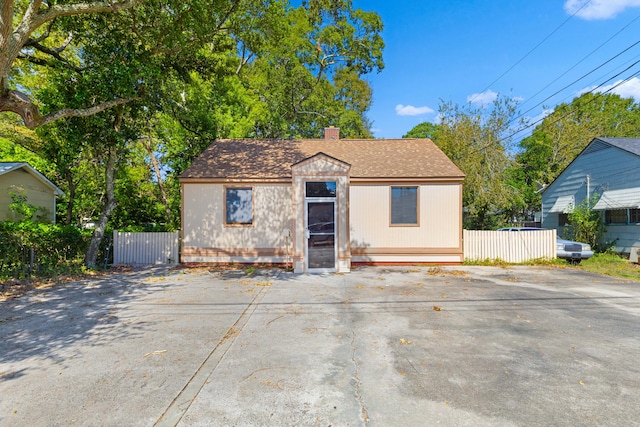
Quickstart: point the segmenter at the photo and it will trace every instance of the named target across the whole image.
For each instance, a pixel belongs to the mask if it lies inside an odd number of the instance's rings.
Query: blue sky
[[[490,103],[497,94],[513,97],[521,103],[520,112],[533,109],[525,115],[535,121],[559,103],[568,102],[584,91],[602,84],[601,92],[626,78],[631,79],[611,91],[640,102],[640,78],[632,75],[640,73],[640,64],[631,65],[640,59],[640,43],[621,53],[640,40],[640,0],[353,0],[354,7],[377,12],[385,24],[383,35],[386,46],[384,53],[385,68],[382,72],[366,76],[373,89],[374,101],[368,115],[373,123],[374,136],[378,138],[398,138],[423,121],[437,122],[437,109],[442,101],[463,105],[470,101],[479,105]],[[582,80],[572,83],[587,74]]]

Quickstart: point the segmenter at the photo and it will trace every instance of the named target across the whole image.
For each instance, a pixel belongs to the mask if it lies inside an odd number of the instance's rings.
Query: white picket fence
[[[464,258],[468,260],[475,260],[498,259],[512,263],[517,263],[540,258],[554,259],[556,255],[556,229],[552,230],[520,231],[496,231],[474,230],[463,230],[463,244]]]
[[[176,264],[179,260],[179,232],[120,232],[114,229],[113,242],[113,265],[156,264]]]

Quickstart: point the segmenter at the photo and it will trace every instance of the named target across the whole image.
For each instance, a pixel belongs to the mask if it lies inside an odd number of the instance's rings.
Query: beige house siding
[[[460,183],[424,183],[422,184],[396,184],[419,187],[419,226],[390,226],[390,185],[352,185],[350,189],[350,225],[352,262],[462,262],[462,240],[461,195],[462,187]]]
[[[430,139],[357,140],[215,140],[180,176],[183,190],[183,239],[181,261],[186,262],[279,262],[290,263],[295,272],[349,272],[352,263],[462,263],[462,183],[465,176]],[[253,188],[253,222],[245,225],[249,206],[239,198],[232,214],[237,216],[237,224],[224,226],[224,185]],[[391,199],[394,186],[418,186],[418,218],[401,211],[396,213],[395,222],[410,221],[411,225],[391,224]],[[308,182],[326,183],[326,191],[306,190]]]
[[[183,203],[182,236],[183,240],[182,261],[194,263],[205,262],[268,262],[279,263],[290,262],[293,211],[292,206],[292,190],[290,184],[244,183],[240,184],[206,183],[183,183],[182,190]],[[229,226],[224,223],[225,191],[226,186],[253,187],[253,224],[245,226]]]
[[[38,214],[46,213],[46,220],[53,222],[55,219],[55,196],[52,189],[23,169],[17,169],[1,175],[0,176],[0,220],[14,220],[19,218],[13,218],[13,213],[9,210],[9,206],[12,202],[10,194],[12,192],[25,193],[27,197],[27,203],[36,206],[41,207],[45,211],[39,211]]]

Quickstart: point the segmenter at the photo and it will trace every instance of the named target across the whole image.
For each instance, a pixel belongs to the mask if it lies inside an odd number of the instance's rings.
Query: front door
[[[335,208],[335,200],[325,200],[321,201],[306,201],[306,231],[307,251],[306,255],[307,271],[312,272],[331,272],[336,271],[337,257],[336,233],[335,220],[336,215]]]

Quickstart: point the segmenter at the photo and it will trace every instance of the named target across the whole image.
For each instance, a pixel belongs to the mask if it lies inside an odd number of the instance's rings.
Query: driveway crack
[[[223,337],[216,345],[193,375],[156,422],[154,427],[176,426],[185,414],[203,387],[215,370],[250,319],[252,315],[260,304],[267,292],[268,287],[261,287],[260,290]]]
[[[369,424],[369,418],[368,414],[361,391],[361,382],[359,374],[359,366],[355,355],[356,351],[355,340],[355,332],[352,328],[351,333],[351,339],[350,343],[351,353],[351,360],[353,364],[354,368],[354,373],[353,378],[355,383],[354,388],[355,397],[359,404],[361,409],[361,416],[364,422],[365,427]]]

